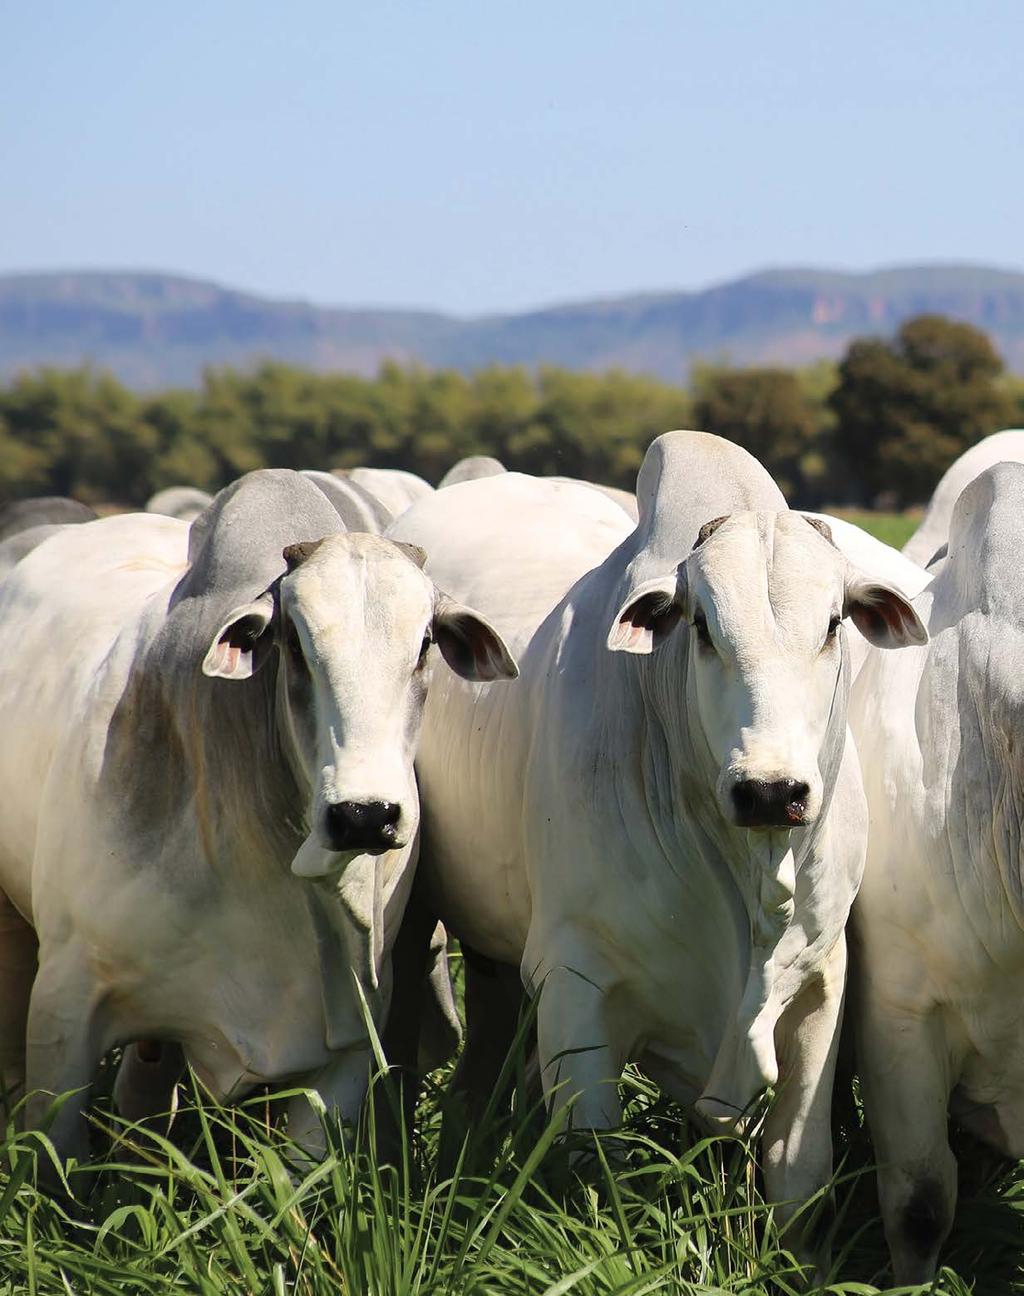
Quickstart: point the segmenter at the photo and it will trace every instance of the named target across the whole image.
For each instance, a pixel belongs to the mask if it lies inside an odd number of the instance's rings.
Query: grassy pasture
[[[401,1136],[401,1153],[386,1165],[374,1152],[371,1131],[362,1131],[356,1152],[342,1150],[339,1130],[329,1129],[333,1150],[321,1165],[304,1163],[272,1117],[277,1098],[259,1095],[231,1111],[219,1109],[188,1083],[170,1135],[123,1124],[100,1095],[94,1122],[94,1158],[66,1175],[73,1199],[53,1200],[33,1187],[37,1162],[49,1158],[45,1136],[5,1132],[0,1151],[0,1296],[28,1293],[196,1293],[203,1296],[349,1293],[356,1296],[637,1296],[644,1294],[779,1296],[802,1291],[856,1296],[885,1291],[886,1254],[874,1199],[869,1147],[850,1104],[851,1130],[838,1131],[833,1270],[824,1286],[806,1287],[759,1191],[756,1140],[705,1137],[641,1075],[626,1073],[627,1125],[617,1139],[586,1140],[588,1167],[582,1178],[571,1172],[554,1124],[531,1106],[513,1077],[522,1074],[522,1051],[509,1068],[513,1102],[496,1103],[467,1135],[448,1172],[438,1169],[447,1070],[428,1078],[413,1137]],[[962,1206],[936,1293],[959,1296],[1024,1292],[1024,1176],[962,1147]],[[389,1110],[383,1089],[377,1110]]]

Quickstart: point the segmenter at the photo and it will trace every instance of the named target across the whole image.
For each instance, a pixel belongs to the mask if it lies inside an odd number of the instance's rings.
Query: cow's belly
[[[966,1054],[951,1103],[951,1110],[958,1121],[982,1139],[1012,1158],[1024,1158],[1024,1024],[1020,1012],[1019,977],[1001,978],[983,993],[944,1008],[945,1015]]]
[[[476,849],[472,842],[431,850],[427,865],[422,864],[424,882],[432,904],[449,933],[487,957],[512,966],[518,966],[525,944],[529,921],[529,906],[525,888],[509,884],[509,877],[518,880],[521,876],[520,860],[507,857],[507,837],[500,847],[501,838],[493,838]]]
[[[1020,1010],[1020,988],[1024,981],[1024,938],[997,886],[980,887],[976,884],[984,869],[958,877],[954,859],[937,852],[928,860],[910,851],[903,861],[900,892],[884,885],[881,868],[871,872],[871,886],[858,897],[854,926],[859,948],[857,975],[860,995],[866,995],[874,1017],[889,1021],[935,1015],[953,1062],[951,1111],[960,1124],[1007,1155],[1024,1158],[1024,1022]]]
[[[0,795],[0,886],[26,918],[32,921],[32,872],[41,820],[68,813],[66,801],[46,802],[47,781],[56,755],[60,747],[67,712],[84,716],[83,696],[86,684],[71,670],[59,670],[44,664],[37,674],[6,669],[0,679]],[[87,715],[80,723],[89,724]]]
[[[499,694],[496,689],[476,697],[457,681],[434,680],[417,763],[422,805],[422,847],[418,869],[446,928],[485,956],[516,966],[520,961],[529,923],[530,902],[522,849],[522,779],[516,754],[522,739],[519,712],[508,703],[517,701],[511,687]]]
[[[910,833],[898,839],[889,854],[874,848],[854,910],[854,929],[861,950],[858,977],[869,984],[880,1011],[896,1014],[926,1012],[934,1005],[950,1006],[984,1053],[988,1036],[1011,1038],[1013,1031],[1012,1009],[1007,1019],[1003,1003],[1024,980],[1024,936],[990,859],[973,855],[967,850],[950,850],[944,840],[921,830],[915,839]]]

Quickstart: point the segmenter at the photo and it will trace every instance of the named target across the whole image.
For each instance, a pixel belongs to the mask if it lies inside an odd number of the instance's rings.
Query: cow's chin
[[[751,833],[758,837],[776,836],[783,837],[793,832],[809,828],[817,821],[818,813],[817,809],[805,811],[801,814],[788,814],[779,817],[778,821],[770,822],[753,822],[744,817],[738,816],[734,807],[721,807],[723,816],[731,827],[741,832]]]
[[[323,845],[311,834],[303,842],[292,861],[291,871],[294,876],[308,880],[323,879],[337,880],[356,859],[367,856],[375,857],[400,848],[404,843],[369,850],[333,851]]]
[[[727,816],[732,825],[742,831],[763,835],[771,834],[784,835],[795,830],[807,828],[815,821],[815,817],[807,814],[796,816],[787,815],[785,822],[769,823],[753,823],[740,820],[733,814]]]

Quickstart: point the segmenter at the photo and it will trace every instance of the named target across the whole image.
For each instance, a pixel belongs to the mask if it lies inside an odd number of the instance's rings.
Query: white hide
[[[947,1107],[967,1127],[1011,1158],[1024,1157],[1024,1038],[1020,1009],[1020,974],[1024,964],[1024,759],[1024,585],[1020,576],[1024,534],[1024,466],[1004,461],[977,476],[960,495],[952,514],[948,558],[934,567],[934,579],[914,603],[931,631],[928,646],[900,654],[870,654],[853,691],[851,721],[863,765],[872,826],[864,884],[854,910],[856,1021],[863,1090],[878,1159],[880,1196],[897,1282],[929,1282],[953,1214],[957,1169],[947,1141]]]
[[[365,467],[357,467],[352,469],[338,471],[336,475],[352,481],[375,496],[386,507],[393,518],[397,517],[419,499],[433,493],[433,487],[421,477],[414,473],[402,470]]]
[[[204,511],[214,499],[210,493],[195,487],[185,486],[177,486],[163,489],[152,495],[145,505],[146,512],[170,517],[189,524]]]
[[[449,469],[438,484],[438,490],[445,489],[453,485],[503,474],[507,471],[502,463],[494,457],[485,455],[476,455],[461,459]]]
[[[634,524],[638,521],[638,507],[635,493],[618,488],[574,478],[554,477],[549,480],[573,483],[586,486],[601,493],[618,505],[627,515]]]
[[[578,1096],[572,1119],[585,1127],[615,1126],[621,1116],[615,1081],[632,1058],[714,1124],[733,1128],[761,1089],[778,1081],[780,1056],[790,1072],[765,1134],[769,1189],[776,1200],[807,1196],[830,1174],[829,1105],[845,968],[844,928],[862,868],[866,823],[856,760],[846,734],[845,632],[829,624],[847,605],[899,599],[862,578],[807,520],[791,513],[762,468],[739,448],[701,433],[670,433],[652,443],[638,480],[639,527],[591,488],[510,475],[458,486],[411,509],[393,533],[426,548],[435,581],[484,608],[518,657],[523,677],[513,696],[446,683],[428,702],[418,768],[424,800],[424,863],[445,924],[482,954],[520,966],[527,987],[541,992],[538,1023],[540,1056],[548,1098]],[[754,778],[806,777],[815,788],[798,830],[747,831],[734,826],[729,791],[740,770]],[[693,670],[692,617],[702,603],[717,653]],[[751,509],[727,520],[692,553],[702,522]],[[920,634],[910,614],[901,633]]]

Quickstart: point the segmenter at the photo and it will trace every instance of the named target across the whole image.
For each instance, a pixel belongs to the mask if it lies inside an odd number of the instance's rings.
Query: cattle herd
[[[0,1071],[29,1125],[46,1119],[59,1154],[84,1156],[89,1087],[105,1054],[122,1045],[114,1099],[130,1120],[166,1114],[186,1064],[224,1102],[261,1083],[296,1083],[349,1123],[358,1119],[374,1064],[368,1015],[401,1065],[430,1067],[452,1054],[461,1032],[447,974],[446,933],[460,940],[466,961],[465,1041],[453,1084],[471,1113],[488,1102],[515,1034],[524,992],[536,998],[536,1068],[550,1109],[577,1130],[614,1129],[623,1120],[617,1080],[632,1061],[714,1131],[742,1130],[764,1091],[773,1091],[760,1138],[766,1192],[783,1220],[832,1178],[831,1106],[844,1003],[876,1156],[880,1202],[897,1282],[928,1281],[952,1222],[958,1173],[947,1139],[948,1115],[1011,1158],[1024,1157],[1024,1045],[1015,978],[1024,974],[1024,432],[997,433],[953,464],[903,555],[842,520],[791,511],[767,471],[734,444],[701,432],[668,432],[650,445],[633,495],[585,482],[507,473],[495,459],[464,460],[435,489],[408,472],[253,471],[212,497],[188,487],[161,492],[143,512],[101,518],[68,499],[26,500],[0,511]],[[290,1099],[288,1132],[313,1158],[323,1153],[323,1124],[310,1100]],[[826,1244],[808,1228],[796,1247],[821,1269]]]

